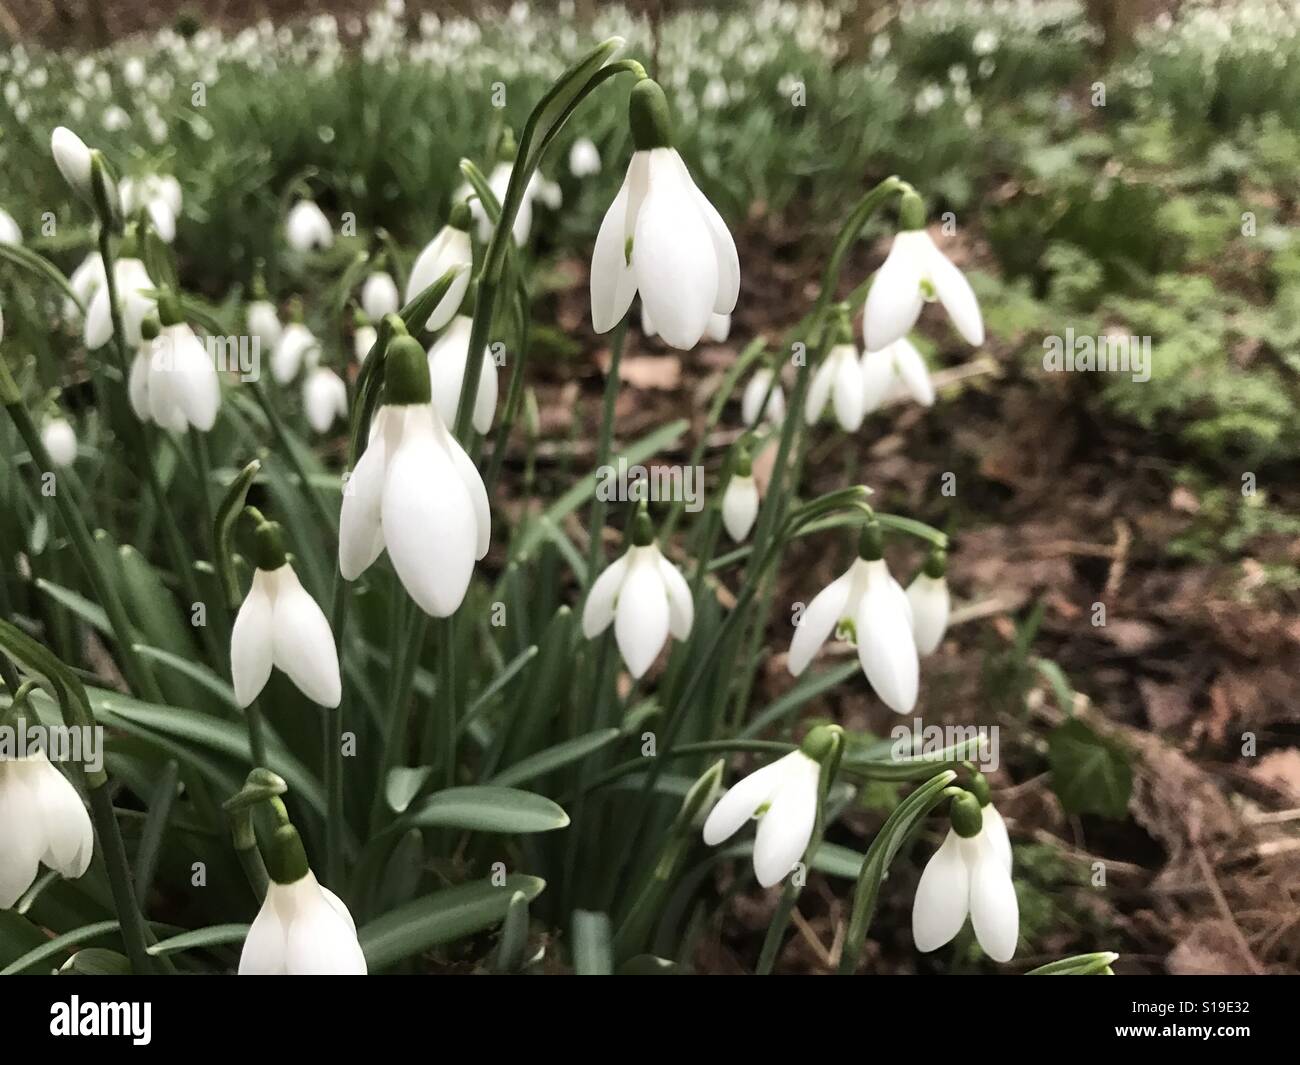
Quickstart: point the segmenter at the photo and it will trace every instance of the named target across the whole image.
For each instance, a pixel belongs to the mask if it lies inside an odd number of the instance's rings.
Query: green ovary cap
[[[637,151],[647,151],[657,148],[672,147],[672,124],[667,99],[660,85],[651,79],[645,78],[638,82],[632,89],[629,101],[629,123]]]
[[[834,748],[839,730],[838,726],[829,726],[821,725],[813,728],[804,738],[800,746],[802,753],[808,757],[820,763],[824,762]]]
[[[292,825],[284,825],[276,830],[271,843],[266,864],[269,875],[278,884],[292,884],[303,878],[310,870],[304,847],[298,832]]]
[[[467,202],[462,201],[455,204],[452,209],[447,224],[452,228],[464,232],[469,232],[472,217],[472,213]]]
[[[278,522],[262,520],[254,528],[252,551],[254,563],[259,570],[273,572],[286,564],[286,552],[284,546],[282,528]]]
[[[385,360],[385,404],[402,406],[430,403],[431,389],[427,354],[419,342],[408,335],[395,337],[389,344]]]
[[[940,579],[945,576],[946,570],[947,553],[942,549],[935,548],[928,557],[923,568],[924,575],[933,579]]]
[[[920,230],[925,228],[926,220],[925,204],[921,196],[912,189],[902,194],[899,210],[899,229],[904,230]]]
[[[964,792],[952,799],[949,812],[950,819],[953,829],[960,837],[970,839],[978,835],[982,827],[983,815],[979,800],[969,792]]]

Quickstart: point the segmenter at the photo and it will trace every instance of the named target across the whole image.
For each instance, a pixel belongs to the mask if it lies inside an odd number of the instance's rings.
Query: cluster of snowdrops
[[[338,512],[338,573],[351,583],[386,556],[407,595],[428,618],[455,616],[492,541],[493,503],[466,438],[491,432],[498,408],[497,366],[487,349],[503,265],[528,238],[532,200],[555,195],[538,173],[536,143],[508,141],[491,176],[469,181],[443,226],[416,258],[402,292],[392,274],[380,268],[357,280],[359,309],[353,336],[360,373],[352,397],[343,378],[322,363],[318,338],[255,281],[246,327],[269,350],[271,376],[282,387],[301,380],[304,415],[320,434],[345,418],[356,446]],[[964,340],[979,346],[985,333],[975,292],[927,231],[923,198],[905,182],[893,177],[867,192],[840,233],[820,300],[801,327],[809,341],[791,371],[779,362],[754,366],[740,407],[747,429],[729,457],[720,506],[722,525],[737,544],[751,543],[760,573],[786,539],[847,514],[857,535],[857,558],[801,611],[789,650],[788,671],[798,677],[833,636],[854,642],[863,673],[882,703],[907,715],[917,703],[921,659],[939,647],[949,615],[944,535],[924,525],[874,512],[861,485],[798,504],[773,488],[792,469],[795,432],[827,415],[851,433],[878,407],[898,400],[935,401],[928,369],[908,337],[926,304],[938,302]],[[284,528],[245,501],[250,469],[234,485],[217,523],[247,528],[251,586],[231,588],[237,604],[227,660],[235,699],[247,713],[254,770],[235,818],[259,801],[273,805],[278,823],[265,847],[236,831],[236,846],[263,903],[243,942],[240,973],[365,973],[368,966],[348,906],[313,873],[302,838],[276,796],[255,706],[274,669],[280,669],[314,704],[336,711],[344,697],[336,631],[296,574]],[[620,336],[637,297],[643,331],[682,351],[726,338],[742,290],[740,261],[727,224],[696,185],[674,144],[670,104],[661,86],[608,42],[562,79],[539,113],[568,91],[568,110],[615,73],[633,76],[627,117],[634,148],[624,180],[594,239],[590,276],[591,321],[596,333]],[[102,153],[62,126],[51,137],[57,169],[98,221],[100,243],[69,279],[65,315],[81,317],[87,350],[117,349],[130,406],[141,424],[200,439],[220,417],[225,384],[172,281],[157,267],[182,211],[183,173],[117,183]],[[874,885],[903,835],[944,802],[951,827],[920,878],[912,911],[915,945],[928,953],[954,940],[968,919],[986,955],[1004,963],[1016,952],[1019,923],[1008,832],[967,749],[942,760],[910,759],[919,787],[895,811],[876,842],[890,856],[863,862],[844,965],[852,971],[874,906]],[[100,774],[87,776],[91,814],[67,776],[40,752],[0,764],[0,907],[14,907],[45,866],[67,878],[79,878],[102,847],[132,963],[147,966],[149,929],[140,921]],[[824,831],[828,790],[841,767],[847,738],[837,725],[818,725],[798,746],[722,790],[714,785],[692,812],[706,845],[721,845],[754,819],[753,870],[763,888],[781,884],[793,899]],[[593,578],[581,609],[581,633],[594,641],[610,630],[631,679],[647,677],[669,640],[690,641],[700,587],[686,579],[642,501],[627,522],[625,551]],[[860,352],[849,306],[833,293],[846,250],[882,208],[897,208],[897,233],[866,293]],[[3,398],[40,469],[68,468],[77,458],[77,429],[56,407],[28,417],[5,351]],[[28,676],[11,688],[7,716],[23,713],[35,687],[45,687],[75,721],[75,693],[37,642],[6,624],[4,650]],[[330,245],[335,229],[319,205],[303,196],[287,211],[284,239],[300,252]],[[891,574],[882,550],[886,531],[919,537],[929,555],[906,590]],[[592,142],[578,139],[567,161],[576,177],[606,166]],[[769,444],[778,452],[773,480],[763,493],[754,475],[754,454]],[[227,583],[234,580],[223,540],[217,562]],[[2,238],[16,244],[22,235],[9,219]]]

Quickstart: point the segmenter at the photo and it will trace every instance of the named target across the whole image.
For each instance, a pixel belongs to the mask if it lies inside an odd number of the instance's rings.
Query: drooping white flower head
[[[702,827],[705,845],[715,846],[729,839],[751,818],[759,821],[753,849],[753,866],[758,883],[765,888],[779,883],[798,863],[807,849],[815,827],[822,762],[830,751],[830,730],[823,727],[812,730],[800,748],[749,774],[726,791],[713,808]]]
[[[87,870],[93,853],[94,837],[90,819],[75,788],[51,762],[42,750],[21,758],[0,759],[0,910],[12,908],[34,882],[41,863],[68,879],[80,878]]]
[[[359,944],[354,921],[343,900],[320,884],[308,866],[300,839],[291,825],[278,829],[268,865],[271,878],[263,904],[249,929],[240,958],[238,975],[367,975],[367,963]]]
[[[256,566],[251,587],[234,621],[231,639],[231,674],[237,702],[242,709],[250,705],[264,689],[274,666],[282,670],[307,697],[320,706],[338,707],[342,691],[339,665],[334,638],[328,621],[316,601],[306,592],[285,556],[278,523],[262,521],[256,526]]]
[[[56,164],[64,179],[75,193],[88,201],[93,202],[91,151],[77,135],[65,127],[59,126],[54,129],[51,136],[51,149]]]
[[[318,249],[327,249],[333,245],[334,233],[329,221],[317,204],[313,200],[304,199],[296,202],[290,210],[286,222],[286,238],[291,248],[298,252],[306,252]]]
[[[369,276],[363,286],[361,296],[361,306],[366,315],[373,321],[378,321],[388,314],[397,312],[401,307],[398,288],[391,275],[384,271],[377,271]]]
[[[984,327],[977,299],[964,275],[938,248],[924,227],[924,205],[914,192],[904,194],[900,212],[900,228],[868,294],[864,312],[865,347],[869,351],[876,352],[905,337],[914,327],[924,303],[936,299],[942,303],[959,333],[970,343],[977,346],[984,342]]]
[[[283,330],[275,304],[264,298],[251,301],[247,309],[247,323],[251,335],[258,338],[260,351],[274,352],[281,339]]]
[[[805,419],[810,424],[814,424],[821,416],[829,401],[833,407],[837,421],[845,431],[854,432],[861,427],[865,413],[863,380],[857,352],[852,343],[841,343],[833,346],[825,359],[817,369],[810,384],[805,403]]]
[[[489,547],[491,520],[487,494],[477,468],[446,425],[431,399],[428,359],[422,346],[405,334],[391,341],[385,359],[385,400],[372,422],[367,449],[345,483],[340,521],[339,548],[340,571],[345,580],[354,580],[386,550],[407,592],[426,613],[440,617],[451,616],[464,600],[476,559],[484,557]]]
[[[636,146],[623,186],[605,214],[593,251],[591,270],[592,325],[597,333],[606,333],[623,318],[637,292],[658,333],[670,347],[692,349],[707,332],[713,315],[730,315],[738,298],[740,275],[735,243],[718,213],[693,182],[682,159],[671,145],[667,104],[661,88],[649,79],[642,79],[632,91],[628,114]]]
[[[920,353],[906,336],[878,351],[868,351],[863,354],[861,368],[865,412],[871,413],[886,403],[909,398],[926,407],[933,405],[935,396],[928,369]]]
[[[990,803],[981,808],[975,796],[967,794],[953,801],[953,826],[922,872],[914,900],[912,920],[914,942],[918,950],[926,954],[952,941],[970,916],[977,941],[988,956],[999,963],[1009,961],[1015,953],[1019,930],[1018,904],[1011,876],[1012,851],[1004,821]]]
[[[173,242],[182,204],[182,194],[180,184],[174,176],[168,175],[162,176],[149,174],[138,178],[125,177],[118,186],[123,212],[129,214],[141,210],[147,211],[151,223],[161,239],[168,244]]]
[[[779,379],[774,377],[774,370],[763,367],[755,371],[747,384],[742,397],[742,420],[747,427],[754,428],[762,419],[774,427],[779,427],[784,420],[786,407],[784,391]]]
[[[428,354],[433,401],[446,425],[454,425],[464,379],[472,330],[472,319],[464,314],[458,314],[443,333],[429,349]],[[493,420],[498,396],[497,366],[490,350],[484,350],[472,417],[474,427],[481,435],[489,431]]]
[[[599,173],[602,167],[602,163],[599,151],[594,143],[588,137],[580,137],[573,144],[570,150],[568,161],[570,171],[573,176],[581,178]]]
[[[923,656],[931,654],[937,649],[947,628],[950,609],[950,597],[945,575],[946,555],[941,551],[935,551],[928,559],[924,568],[916,576],[908,587],[906,594],[912,609],[913,631],[919,653]]]
[[[359,363],[364,363],[376,341],[378,337],[378,330],[373,326],[366,323],[356,326],[353,336],[353,348],[355,357]]]
[[[671,635],[680,642],[688,637],[694,621],[694,606],[690,588],[680,572],[660,551],[647,515],[642,509],[634,519],[631,545],[623,555],[604,570],[592,585],[583,611],[582,626],[584,634],[589,640],[604,632],[613,622],[617,646],[630,673],[637,679],[647,672]]]
[[[0,243],[21,246],[23,242],[21,230],[17,223],[7,211],[0,209]]]
[[[448,290],[431,313],[424,327],[430,331],[440,330],[449,322],[461,306],[470,281],[472,262],[472,245],[469,233],[470,211],[466,204],[460,203],[453,210],[449,222],[421,252],[414,263],[408,279],[406,297],[408,303],[443,276],[450,269],[459,270]]]
[[[69,297],[64,298],[63,309],[64,317],[74,322],[82,320],[82,308],[88,309],[96,292],[106,284],[106,273],[102,257],[98,251],[88,253],[69,278],[69,286],[80,302],[80,307]]]
[[[156,288],[141,260],[133,258],[123,258],[116,261],[114,276],[125,334],[124,341],[129,348],[138,347],[142,339],[141,326],[143,319],[155,310],[156,302],[152,293]],[[107,284],[103,283],[95,290],[88,304],[84,328],[84,342],[88,349],[95,350],[107,343],[113,336],[113,324]]]
[[[272,377],[279,385],[287,384],[295,378],[300,371],[304,363],[320,350],[319,340],[302,322],[291,322],[283,328],[278,342],[272,351],[271,360]]]
[[[142,421],[152,421],[168,431],[185,432],[191,427],[205,433],[213,428],[221,401],[220,383],[208,350],[185,322],[162,326],[155,335],[141,341],[130,369],[128,394],[133,410]],[[144,330],[152,334],[156,323],[151,317]]]
[[[77,458],[77,440],[75,432],[69,422],[64,417],[54,417],[45,422],[41,431],[41,441],[53,465],[60,468],[72,465]]]
[[[909,713],[915,707],[919,685],[919,667],[917,647],[913,637],[911,606],[904,591],[892,577],[883,558],[864,543],[863,552],[876,558],[858,557],[846,572],[816,595],[800,616],[788,654],[788,667],[793,676],[800,676],[820,648],[839,628],[856,640],[860,663],[866,678],[883,702],[897,713]]]
[[[749,535],[757,516],[759,505],[759,495],[752,468],[752,453],[749,441],[741,439],[735,454],[735,465],[724,492],[722,503],[722,517],[724,526],[734,542],[740,543]]]
[[[347,417],[347,389],[343,380],[332,370],[326,367],[314,366],[308,373],[303,384],[303,404],[308,423],[317,434],[327,433],[337,418]]]

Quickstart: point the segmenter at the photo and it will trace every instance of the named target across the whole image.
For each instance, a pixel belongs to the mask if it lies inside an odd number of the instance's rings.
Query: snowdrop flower
[[[734,471],[727,483],[722,502],[722,514],[724,526],[734,542],[740,543],[747,537],[756,519],[759,505],[759,494],[752,472],[752,457],[746,444],[739,451]]]
[[[75,788],[49,760],[43,750],[25,757],[0,759],[0,909],[11,909],[33,884],[41,863],[68,879],[80,878],[86,871],[93,855],[94,837],[90,819]]]
[[[950,608],[950,598],[945,576],[946,564],[946,552],[937,549],[932,552],[925,565],[908,587],[906,594],[912,610],[913,632],[919,653],[924,656],[933,653],[938,647],[946,630]]]
[[[917,949],[925,954],[950,942],[962,928],[969,914],[977,941],[988,956],[999,963],[1009,961],[1015,953],[1019,929],[1018,904],[1011,876],[1012,852],[1004,821],[990,803],[981,808],[979,798],[967,791],[953,800],[950,814],[952,825],[943,843],[927,863],[917,887],[912,914],[913,937]]]
[[[0,243],[16,245],[23,245],[22,234],[17,223],[7,211],[0,209]]]
[[[295,203],[289,212],[286,223],[286,237],[291,248],[298,252],[306,252],[317,249],[326,249],[332,246],[334,237],[332,228],[327,218],[315,202],[309,199],[303,199]]]
[[[319,341],[307,327],[300,322],[293,322],[283,328],[278,342],[272,352],[271,361],[272,378],[279,384],[285,385],[294,379],[311,353],[319,351]]]
[[[861,426],[865,415],[863,378],[857,352],[852,343],[840,343],[833,346],[811,381],[805,403],[805,418],[809,425],[819,420],[829,401],[833,407],[838,424],[847,432],[856,432]]]
[[[367,964],[356,935],[355,922],[341,898],[319,884],[308,864],[298,832],[289,824],[277,830],[267,865],[271,880],[261,907],[248,932],[239,961],[239,975],[367,975]]]
[[[469,208],[463,203],[457,203],[448,222],[418,256],[409,275],[406,297],[408,303],[438,280],[449,270],[454,269],[458,271],[447,292],[431,313],[424,327],[430,331],[440,330],[447,324],[460,308],[469,284],[472,264],[472,246],[468,230],[471,216]]]
[[[753,375],[747,385],[742,398],[742,418],[745,425],[751,428],[755,427],[762,418],[774,427],[780,426],[785,416],[785,396],[779,378],[774,381],[774,372],[767,368],[760,368]]]
[[[347,391],[345,383],[332,369],[316,366],[309,371],[305,379],[303,389],[303,403],[308,423],[317,434],[325,434],[337,419],[347,416]]]
[[[283,330],[275,304],[265,298],[259,298],[250,302],[247,309],[247,323],[250,334],[258,340],[260,350],[274,351],[280,342]]]
[[[454,425],[463,387],[472,329],[472,319],[462,312],[454,318],[446,330],[429,349],[428,356],[433,400],[445,424]],[[481,365],[479,385],[476,393],[472,419],[475,430],[482,434],[488,432],[492,423],[498,396],[497,367],[491,351],[485,350]]]
[[[912,608],[905,593],[890,574],[880,550],[880,529],[873,521],[864,526],[858,557],[844,574],[817,594],[804,610],[798,622],[788,656],[788,668],[794,677],[802,674],[818,650],[839,628],[855,639],[863,672],[881,700],[898,714],[912,712],[918,696],[919,668],[917,647],[912,634]]]
[[[933,405],[935,395],[929,372],[921,355],[908,338],[902,337],[878,351],[864,352],[861,365],[865,412],[870,413],[885,403],[909,398],[926,407]]]
[[[791,872],[807,850],[816,822],[822,764],[835,744],[833,729],[823,726],[812,730],[798,749],[748,775],[723,794],[711,811],[702,829],[705,845],[715,846],[729,839],[751,818],[759,821],[753,849],[753,866],[758,883],[765,888],[775,885]]]
[[[126,129],[131,123],[130,115],[119,105],[112,104],[104,112],[102,118],[102,125],[105,131],[112,133]]]
[[[171,244],[175,237],[177,219],[180,213],[182,204],[182,190],[175,176],[147,175],[138,179],[124,178],[119,186],[122,209],[127,214],[142,210],[148,214],[150,222],[160,238],[166,243]]]
[[[328,622],[316,601],[305,591],[285,554],[280,526],[251,510],[245,511],[257,521],[254,540],[255,568],[252,584],[233,624],[231,640],[231,674],[237,702],[244,709],[256,699],[269,680],[273,665],[281,669],[312,702],[325,707],[337,707],[341,700],[341,679],[334,638]]]
[[[534,197],[550,210],[557,210],[563,205],[563,195],[561,187],[557,182],[546,179],[539,174],[533,174],[536,181],[536,189]]]
[[[65,418],[55,417],[46,421],[41,431],[41,441],[54,467],[66,467],[74,464],[77,454],[77,440],[74,429]]]
[[[127,58],[123,66],[123,77],[126,84],[132,88],[138,88],[144,84],[146,77],[146,70],[143,60],[137,56]]]
[[[97,252],[90,252],[73,272],[69,279],[69,285],[80,304],[65,296],[63,307],[65,319],[76,320],[81,317],[81,308],[88,308],[95,294],[106,282],[106,272],[101,255]]]
[[[690,588],[679,571],[660,551],[649,517],[643,505],[634,517],[631,544],[627,552],[602,572],[590,589],[582,617],[583,634],[591,640],[614,623],[617,646],[632,676],[638,679],[645,674],[671,635],[680,642],[688,637],[693,624],[694,606]]]
[[[417,340],[401,334],[389,344],[385,362],[385,401],[372,422],[368,446],[346,482],[340,519],[339,558],[341,575],[353,581],[387,549],[398,576],[409,594],[428,615],[448,617],[460,606],[468,587],[475,560],[485,557],[490,541],[490,511],[486,491],[476,466],[450,432],[431,398],[428,356]]]
[[[72,190],[88,202],[94,203],[91,174],[92,166],[91,151],[77,135],[65,127],[59,126],[53,130],[51,137],[51,150],[59,171]]]
[[[568,161],[570,171],[573,176],[581,178],[599,173],[602,167],[602,163],[599,151],[594,143],[588,137],[581,137],[574,142],[570,150]]]
[[[353,338],[354,355],[359,363],[364,363],[371,349],[377,340],[378,334],[377,330],[374,326],[367,324],[356,325]]]
[[[380,330],[364,323],[357,326],[352,336],[352,354],[356,355],[356,362],[365,363],[365,356],[370,355],[370,350],[380,336]]]
[[[141,421],[152,421],[168,431],[184,432],[192,427],[202,432],[212,430],[221,401],[220,385],[215,368],[204,344],[171,308],[163,307],[162,312],[164,321],[172,322],[155,331],[157,324],[151,316],[142,326],[146,337],[138,347],[128,377],[128,396],[133,409]]]
[[[608,332],[623,318],[637,292],[664,342],[678,349],[692,349],[705,334],[714,314],[731,314],[739,292],[739,263],[734,241],[716,210],[694,184],[681,157],[671,145],[667,104],[661,87],[645,78],[631,92],[629,119],[636,147],[621,189],[605,215],[594,246],[591,268],[591,301],[593,328],[599,333]]]
[[[903,197],[900,209],[900,226],[887,257],[874,279],[865,304],[864,317],[865,346],[868,351],[876,352],[905,337],[914,327],[924,303],[937,298],[948,312],[956,329],[971,344],[979,346],[984,341],[984,326],[976,297],[965,277],[938,248],[925,228],[924,206],[918,194],[909,191]]]
[[[125,335],[124,340],[129,347],[138,347],[142,340],[141,325],[145,317],[155,311],[156,301],[152,293],[156,288],[141,260],[133,258],[123,258],[116,261],[114,275]],[[95,350],[107,343],[113,336],[113,325],[107,283],[96,289],[88,304],[84,328],[84,342],[88,349]]]
[[[377,271],[368,277],[363,287],[361,297],[361,306],[367,316],[374,321],[378,321],[388,314],[397,312],[401,307],[398,289],[390,274],[383,271]]]

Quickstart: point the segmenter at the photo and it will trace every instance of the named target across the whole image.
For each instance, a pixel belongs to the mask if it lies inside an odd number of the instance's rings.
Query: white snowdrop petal
[[[722,343],[726,341],[730,333],[731,323],[731,313],[722,314],[716,313],[711,316],[709,325],[706,331],[707,338],[716,343]]]
[[[786,775],[773,798],[771,808],[760,818],[753,851],[753,862],[757,881],[765,888],[779,883],[793,868],[803,855],[811,838],[816,818],[818,773],[818,765],[801,752],[796,751]]]
[[[403,417],[402,413],[382,408],[372,424],[373,432],[366,450],[344,483],[340,516],[339,545],[339,562],[341,575],[347,580],[354,580],[376,560],[384,549],[381,509],[390,440],[385,424],[388,419]]]
[[[656,564],[663,583],[668,600],[669,610],[669,624],[671,635],[677,640],[682,641],[688,638],[693,624],[694,614],[694,605],[690,587],[676,566],[664,556],[656,546]]]
[[[646,673],[663,647],[669,635],[670,615],[667,593],[654,556],[648,554],[650,548],[637,548],[635,556],[630,560],[627,574],[619,594],[615,612],[615,637],[622,657],[633,677],[639,678]]]
[[[1014,954],[1018,939],[1019,923],[1018,903],[1011,876],[995,846],[982,834],[975,841],[978,852],[970,878],[970,909],[972,924],[978,942],[988,956],[999,963],[1009,961]]]
[[[908,338],[903,337],[892,346],[894,371],[910,397],[923,406],[933,406],[935,395],[929,371],[922,356]]]
[[[912,915],[913,940],[919,952],[928,953],[950,942],[962,928],[968,914],[969,886],[969,873],[959,837],[950,829],[944,841],[925,866],[916,890]]]
[[[249,706],[262,690],[270,676],[273,660],[273,614],[272,593],[275,578],[261,570],[255,570],[251,588],[239,610],[232,628],[231,645],[231,664],[232,682],[237,702],[241,709]]]
[[[606,629],[613,621],[617,599],[629,566],[629,552],[621,556],[599,575],[589,591],[582,615],[582,627],[585,638],[591,639]]]
[[[400,308],[400,297],[396,284],[390,274],[384,271],[379,271],[369,276],[364,284],[361,295],[361,306],[366,315],[373,321],[378,321],[388,314],[397,312]]]
[[[133,359],[128,376],[128,397],[133,411],[141,421],[149,420],[150,412],[148,386],[149,380],[149,357],[145,350],[139,349]]]
[[[821,647],[831,636],[844,613],[852,581],[852,570],[834,581],[815,596],[802,613],[792,639],[787,664],[792,675],[799,676],[806,668]]]
[[[53,418],[44,425],[41,432],[41,441],[53,465],[57,467],[67,467],[75,462],[77,455],[77,440],[75,432],[65,418]]]
[[[964,275],[933,243],[927,235],[929,243],[927,267],[930,280],[940,301],[949,314],[955,327],[965,340],[976,347],[984,342],[984,327],[978,301],[973,290]]]
[[[476,393],[472,421],[475,430],[481,434],[486,434],[490,429],[493,421],[498,398],[497,365],[490,351],[485,351],[481,366],[479,386]]]
[[[356,930],[355,921],[345,903],[333,892],[322,885],[318,885],[321,893],[331,907],[343,920],[354,934]]]
[[[366,962],[354,932],[343,919],[322,896],[318,905],[301,907],[288,927],[285,951],[285,966],[288,975],[367,975]]]
[[[630,170],[619,192],[607,210],[600,227],[593,250],[590,275],[591,309],[593,328],[596,333],[605,333],[614,327],[626,313],[636,292],[636,279],[631,266],[626,260],[626,239],[625,232],[632,175]]]
[[[678,162],[682,179],[689,188],[696,206],[707,228],[716,257],[718,279],[713,311],[718,316],[729,315],[735,308],[739,295],[740,273],[738,255],[733,238],[720,215],[694,182],[679,154],[673,150]]]
[[[921,231],[904,231],[896,235],[890,251],[872,283],[864,308],[864,338],[867,351],[879,351],[909,333],[920,314],[924,300],[921,288],[922,266],[917,247],[917,235],[928,241],[928,236]]]
[[[893,584],[883,561],[868,563],[873,568],[856,619],[859,658],[868,681],[884,703],[897,713],[910,713],[915,706],[919,684],[919,666],[917,649],[907,612],[906,599]]]
[[[909,586],[906,595],[912,609],[913,631],[917,648],[921,655],[931,655],[938,647],[946,630],[950,602],[946,580],[932,578],[921,572]]]
[[[74,785],[42,754],[28,760],[29,785],[44,832],[44,851],[40,860],[67,879],[75,879],[83,875],[88,867],[93,851],[93,830],[89,816]]]
[[[637,289],[651,314],[659,335],[668,345],[685,351],[693,348],[704,334],[713,312],[718,283],[718,265],[709,231],[673,160],[667,148],[651,151],[649,187],[637,217],[632,257]]]
[[[308,698],[320,706],[337,707],[341,700],[341,678],[335,642],[329,623],[320,607],[302,586],[292,567],[287,564],[278,571],[278,585],[273,607],[273,660]]]
[[[443,422],[449,425],[454,424],[464,381],[472,323],[471,319],[464,315],[457,315],[428,351],[432,400]]]
[[[817,368],[810,383],[805,400],[805,419],[808,425],[815,424],[825,409],[830,398],[832,389],[835,383],[836,371],[835,361],[828,357]]]
[[[791,760],[796,751],[758,769],[739,780],[721,796],[707,817],[703,827],[703,842],[713,847],[729,838],[754,816],[759,807],[770,801],[788,771]]]
[[[855,432],[860,428],[865,414],[863,378],[856,352],[851,347],[834,360],[834,378],[832,397],[837,420],[844,431]]]
[[[489,549],[491,536],[491,517],[490,504],[481,474],[469,455],[444,425],[441,429],[441,438],[443,445],[450,455],[454,466],[472,504],[476,528],[475,560],[483,559]]]
[[[238,975],[286,975],[286,932],[278,914],[272,894],[283,889],[279,885],[273,884],[269,887],[267,897],[249,929],[241,954],[238,970]]]
[[[434,439],[432,409],[413,408],[408,414],[403,440],[389,461],[381,507],[385,544],[395,569],[406,590],[425,613],[438,617],[450,616],[461,605],[472,575],[478,536],[473,504],[449,455]]]
[[[40,818],[34,806],[34,798],[25,779],[27,767],[14,763],[0,765],[0,892],[0,910],[11,909],[36,879],[44,846],[41,836]]]
[[[1012,867],[1013,853],[1008,831],[1004,819],[991,803],[982,808],[982,831],[989,843],[1002,861],[1009,874]]]

